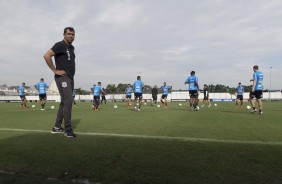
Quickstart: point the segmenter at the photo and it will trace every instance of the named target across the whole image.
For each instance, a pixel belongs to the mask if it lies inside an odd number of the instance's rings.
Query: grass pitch
[[[67,138],[61,134],[52,135],[50,131],[54,123],[56,111],[50,109],[51,104],[58,108],[58,103],[47,103],[47,111],[40,111],[40,104],[35,104],[37,108],[20,109],[16,103],[0,103],[0,183],[52,183],[56,184],[87,181],[92,183],[113,184],[159,184],[212,183],[216,184],[225,183],[248,183],[252,184],[263,183],[282,183],[282,143],[281,102],[265,102],[263,115],[253,114],[245,109],[235,109],[234,103],[226,102],[208,108],[207,105],[196,112],[188,110],[186,103],[178,102],[169,103],[168,108],[151,107],[149,103],[141,108],[141,112],[135,112],[132,108],[128,108],[125,103],[117,103],[118,109],[114,108],[115,103],[102,104],[100,111],[92,111],[90,103],[85,102],[73,107],[73,127],[78,136],[77,138]]]

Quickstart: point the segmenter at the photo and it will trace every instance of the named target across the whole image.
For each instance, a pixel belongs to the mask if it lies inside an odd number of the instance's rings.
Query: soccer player
[[[45,107],[47,97],[46,93],[47,89],[47,84],[45,83],[43,77],[42,79],[41,77],[40,82],[38,82],[36,87],[38,91],[39,95],[39,99],[41,106],[41,110],[46,110],[44,109]]]
[[[102,96],[101,102],[101,106],[104,100],[105,105],[107,101],[106,99],[106,95],[105,97],[106,93],[104,93],[105,89],[103,88],[102,87],[101,98]]]
[[[133,85],[134,95],[134,99],[135,109],[136,109],[139,111],[140,111],[142,104],[142,95],[144,87],[144,83],[141,81],[141,77],[139,76],[137,76],[137,80],[135,81]],[[138,109],[137,109],[137,108],[137,98],[138,100],[138,106],[139,104]]]
[[[256,98],[258,102],[259,112],[257,113],[262,114],[262,108],[263,88],[262,81],[263,83],[263,73],[259,71],[259,67],[256,65],[254,66],[253,67],[253,72],[254,70],[253,79],[250,81],[253,81],[252,93],[251,98],[251,104],[253,108],[252,113],[258,112],[257,111],[255,104],[255,99],[253,98]]]
[[[100,97],[101,93],[105,93],[106,96],[108,94],[103,90],[101,86],[101,82],[98,82],[98,85],[94,85],[93,88],[93,109],[94,111],[98,110],[98,108],[100,104]]]
[[[63,132],[61,125],[64,119],[65,130],[65,134],[69,139],[77,136],[74,134],[71,121],[72,109],[73,100],[72,95],[74,87],[75,63],[75,58],[74,47],[72,44],[75,38],[75,30],[71,27],[66,27],[63,34],[64,38],[62,41],[58,42],[49,50],[45,53],[44,58],[46,62],[50,69],[54,72],[55,76],[55,80],[61,97],[61,102],[58,111],[54,127],[52,128],[51,133],[58,133]],[[52,57],[55,57],[55,62],[56,68],[53,63]]]
[[[209,90],[207,85],[205,83],[204,86],[203,91],[204,95],[202,108],[203,107],[205,106],[205,102],[208,102],[209,104],[208,108],[209,107],[211,107],[211,103],[209,97]]]
[[[131,98],[133,90],[130,84],[128,84],[127,88],[125,89],[127,104],[129,108],[131,105]]]
[[[20,86],[18,86],[18,91],[20,98],[22,102],[20,106],[21,108],[26,107],[24,108],[29,108],[26,103],[27,103],[26,96],[25,98],[26,93],[25,91],[26,91],[25,87],[25,83],[21,83],[23,84]]]
[[[238,86],[236,89],[236,96],[237,94],[236,101],[236,108],[238,108],[238,102],[240,99],[240,108],[242,108],[243,100],[244,87],[241,85],[241,81],[240,83],[239,81]]]
[[[75,97],[76,95],[76,89],[73,89],[72,98],[73,96],[73,103],[75,107],[76,105]]]
[[[157,85],[155,85],[153,89],[152,87],[152,100],[153,98],[151,105],[151,106],[156,105],[157,105],[157,98],[158,92]]]
[[[197,110],[199,109],[198,104],[198,88],[199,90],[198,81],[198,77],[195,76],[195,71],[191,71],[191,76],[187,78],[187,79],[184,84],[189,84],[189,89],[188,87],[190,98],[190,108],[191,110],[195,109],[193,110]]]
[[[170,89],[171,91],[172,87],[173,86],[169,86],[165,84],[167,83],[165,82],[162,84],[164,85],[159,88],[162,90],[162,94],[161,99],[162,107],[164,105],[166,109],[167,107],[167,97]]]

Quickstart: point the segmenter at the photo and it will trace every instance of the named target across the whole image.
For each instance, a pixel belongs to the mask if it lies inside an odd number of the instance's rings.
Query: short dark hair
[[[39,79],[42,81],[44,81],[44,78]]]
[[[64,30],[64,35],[67,31],[68,30],[72,32],[76,32],[75,31],[73,27],[66,27]]]
[[[101,84],[101,82],[98,82],[98,84]]]
[[[142,78],[139,76],[137,76],[137,80],[140,80]]]
[[[195,75],[195,71],[191,71],[191,75]]]
[[[256,66],[253,66],[253,70],[254,69],[258,70],[259,69],[258,65],[254,65]]]

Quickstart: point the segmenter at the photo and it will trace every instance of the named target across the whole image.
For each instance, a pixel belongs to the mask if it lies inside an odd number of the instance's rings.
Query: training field
[[[73,125],[77,138],[67,138],[62,134],[50,134],[57,111],[50,109],[51,104],[58,108],[58,103],[48,102],[46,111],[41,111],[38,104],[33,103],[37,108],[23,109],[18,108],[19,103],[0,103],[0,183],[15,183],[19,184],[46,183],[63,184],[72,182],[81,183],[88,180],[92,183],[109,184],[184,184],[188,183],[197,184],[240,184],[282,184],[282,123],[281,116],[282,102],[264,102],[264,110],[262,115],[252,114],[245,109],[235,109],[234,103],[228,102],[217,103],[217,107],[201,107],[199,111],[189,111],[185,102],[174,102],[169,103],[168,109],[152,107],[148,104],[143,106],[140,112],[136,112],[131,108],[127,108],[126,103],[117,103],[118,109],[113,108],[114,102],[102,106],[100,111],[92,111],[90,103],[84,102],[73,107]]]

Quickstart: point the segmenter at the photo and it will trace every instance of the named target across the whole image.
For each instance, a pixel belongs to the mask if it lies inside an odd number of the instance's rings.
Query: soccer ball
[[[197,111],[200,109],[199,106],[196,106],[194,110]]]
[[[55,107],[53,106],[50,107],[51,109],[55,109]]]
[[[214,104],[214,106],[217,106],[217,104]]]
[[[160,108],[160,105],[158,103],[157,108]]]
[[[180,104],[179,102],[179,106],[182,106],[181,102]]]
[[[35,108],[37,106],[33,105],[32,104],[32,108]]]
[[[114,108],[118,108],[118,106],[116,105],[114,105]]]
[[[251,106],[247,105],[249,106],[246,106],[246,109],[249,110],[251,109]]]

